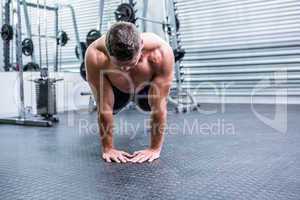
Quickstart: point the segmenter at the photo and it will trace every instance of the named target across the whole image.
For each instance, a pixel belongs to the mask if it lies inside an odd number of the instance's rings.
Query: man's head
[[[111,26],[106,35],[105,45],[112,60],[115,64],[122,65],[122,64],[130,66],[131,65],[136,65],[137,62],[140,56],[141,51],[142,47],[142,42],[140,33],[137,29],[134,24],[126,22],[117,22]]]

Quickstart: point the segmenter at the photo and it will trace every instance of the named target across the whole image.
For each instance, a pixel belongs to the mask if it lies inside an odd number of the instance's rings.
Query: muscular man
[[[137,162],[141,163],[147,161],[151,162],[156,159],[159,158],[163,143],[164,127],[166,123],[167,111],[167,99],[173,78],[173,74],[174,56],[171,47],[164,41],[153,33],[139,33],[135,25],[125,22],[119,22],[112,25],[108,32],[88,47],[85,60],[87,75],[87,79],[97,103],[98,120],[102,146],[102,156],[105,161],[122,163],[131,162]],[[113,115],[117,113],[131,101],[135,101],[139,108],[145,111],[150,111],[151,117],[151,140],[148,148],[131,154],[117,149],[113,144]]]

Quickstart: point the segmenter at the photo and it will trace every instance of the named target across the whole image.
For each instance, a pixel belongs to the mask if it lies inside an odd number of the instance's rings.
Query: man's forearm
[[[100,136],[103,150],[104,150],[108,149],[113,148],[113,118],[112,114],[99,114],[98,121],[100,133]]]
[[[151,115],[151,139],[150,148],[158,150],[160,150],[162,146],[164,138],[164,133],[167,119],[167,112],[166,110],[164,111],[160,111]]]

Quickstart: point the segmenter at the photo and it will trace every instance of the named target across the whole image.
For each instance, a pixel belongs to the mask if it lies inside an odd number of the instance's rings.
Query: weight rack
[[[15,26],[15,31],[16,53],[16,60],[18,72],[19,91],[20,93],[20,103],[18,109],[18,113],[20,114],[16,117],[8,118],[4,118],[0,119],[0,124],[25,125],[23,126],[36,126],[47,127],[52,126],[52,121],[42,119],[30,116],[28,116],[25,110],[24,95],[24,86],[23,69],[22,50],[21,45],[22,41],[21,28],[22,28],[21,23],[21,18],[20,11],[21,7],[20,4],[21,4],[19,0],[17,0],[16,3],[16,16],[17,22]]]
[[[37,116],[33,116],[31,113],[27,113],[25,108],[24,97],[24,82],[23,71],[24,69],[22,55],[22,34],[21,11],[21,5],[23,5],[25,18],[28,37],[32,37],[31,29],[27,10],[27,6],[36,7],[34,8],[55,11],[56,15],[56,34],[58,30],[58,10],[62,8],[67,8],[71,11],[75,34],[77,43],[80,44],[78,29],[76,20],[75,16],[75,12],[74,8],[70,5],[57,5],[54,7],[50,7],[45,4],[42,6],[39,4],[28,3],[24,0],[7,0],[5,3],[5,22],[10,23],[10,9],[11,3],[14,8],[13,17],[18,21],[13,25],[15,25],[14,30],[16,50],[16,69],[18,73],[19,90],[20,96],[18,110],[18,116],[10,118],[4,118],[0,119],[0,124],[6,124],[30,126],[36,126],[47,127],[52,126],[54,122],[58,122],[58,118],[55,117],[56,111],[56,92],[55,83],[63,79],[50,79],[48,75],[48,66],[40,69],[40,78],[35,80],[34,81],[36,85]],[[9,47],[6,49],[4,49],[4,54],[9,56],[5,58],[8,63],[9,69],[11,67],[9,62],[10,58],[9,55],[10,51],[10,40],[4,40],[4,43]],[[55,71],[57,71],[58,61],[55,64]],[[81,53],[79,56],[82,61],[83,59]],[[58,53],[58,42],[56,45]],[[40,31],[38,36],[40,40]],[[79,50],[81,51],[81,46],[79,46]],[[41,55],[40,57],[40,64],[41,62]],[[57,40],[61,39],[56,37]],[[56,61],[58,56],[56,55]]]
[[[52,38],[58,40],[61,38],[58,38],[59,34],[60,33],[58,23],[59,25],[59,10],[63,8],[66,8],[70,10],[74,29],[75,37],[76,42],[79,47],[80,52],[82,52],[80,44],[80,41],[78,27],[74,9],[71,5],[67,4],[56,4],[53,6],[48,6],[48,5],[44,7],[43,5],[32,3],[25,0],[19,0],[19,4],[23,6],[23,10],[26,26],[27,38],[32,40],[33,37],[39,37],[37,38],[43,37]],[[45,10],[51,11],[55,13],[55,36],[38,35],[32,34],[30,20],[28,14],[28,7],[39,9],[47,9]],[[10,55],[11,51],[10,46],[10,41],[3,41],[4,45],[3,45],[4,67],[5,71],[9,71],[12,67],[12,63],[10,61]],[[5,2],[3,8],[3,24],[11,24],[11,4],[12,0],[5,0]],[[59,45],[57,42],[56,44],[54,68],[54,72],[58,72],[58,63]],[[34,55],[32,55],[32,62],[35,63],[36,59]],[[83,63],[83,58],[80,54],[79,58]]]

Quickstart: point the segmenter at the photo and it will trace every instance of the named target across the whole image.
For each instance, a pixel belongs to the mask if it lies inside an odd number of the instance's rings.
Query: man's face
[[[141,45],[140,49],[136,55],[137,56],[134,56],[131,60],[125,61],[121,61],[117,60],[114,56],[109,57],[111,58],[111,62],[115,65],[119,67],[121,71],[125,71],[125,72],[129,71],[135,67],[138,63],[140,59],[142,54],[143,44],[142,42]]]

